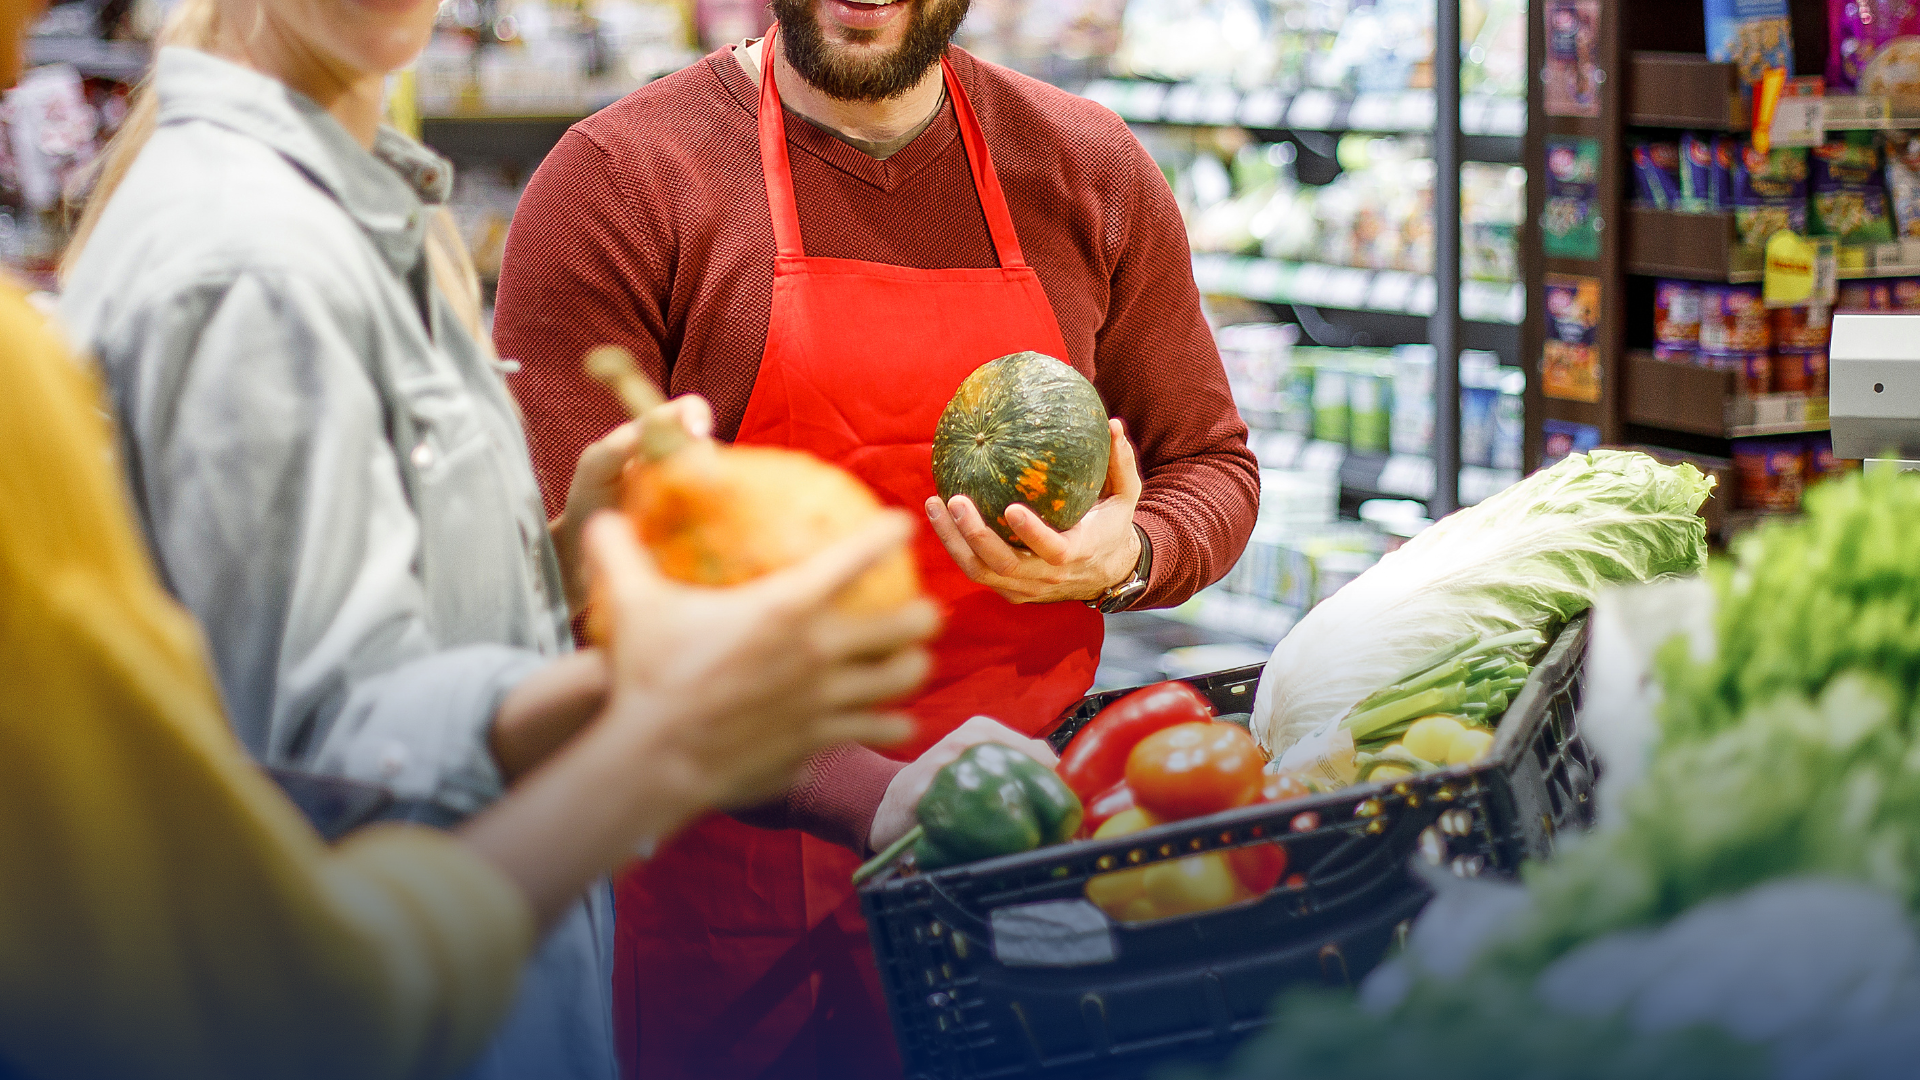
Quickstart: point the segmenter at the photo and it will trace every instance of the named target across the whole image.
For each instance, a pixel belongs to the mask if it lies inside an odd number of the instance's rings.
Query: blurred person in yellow
[[[0,920],[0,1078],[107,1078],[440,1077],[464,1067],[505,1017],[538,934],[572,905],[585,884],[708,811],[751,807],[788,786],[809,755],[852,740],[885,746],[907,736],[910,722],[873,709],[921,680],[936,616],[926,604],[859,621],[833,612],[832,598],[909,535],[905,522],[890,518],[805,564],[738,590],[695,590],[664,581],[617,517],[602,513],[583,529],[587,571],[604,579],[616,626],[603,701],[568,742],[521,775],[505,796],[451,833],[398,824],[369,827],[330,848],[253,763],[229,730],[195,622],[167,596],[146,558],[115,463],[101,390],[11,281],[0,278]],[[17,80],[24,34],[40,0],[0,0],[0,88]]]

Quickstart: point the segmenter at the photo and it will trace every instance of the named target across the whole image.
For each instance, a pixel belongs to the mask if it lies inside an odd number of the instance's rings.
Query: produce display
[[[803,452],[774,447],[730,446],[692,438],[676,424],[654,424],[623,479],[623,509],[664,575],[689,584],[719,586],[739,584],[800,562],[853,532],[883,510],[882,505],[864,483],[846,471]],[[911,553],[901,550],[870,570],[839,598],[839,606],[851,612],[880,612],[895,608],[921,595]],[[590,373],[613,388],[636,417],[659,407],[664,400],[622,349],[597,349],[586,362]],[[590,615],[588,628],[596,640],[605,640],[605,629]]]
[[[980,367],[963,381],[939,419],[934,440],[932,472],[942,500],[965,494],[975,505],[986,522],[1008,543],[1023,546],[1004,519],[1007,508],[1023,504],[1052,528],[1063,531],[1078,523],[1099,498],[1108,474],[1111,441],[1105,407],[1093,385],[1067,363],[1039,353],[1023,352],[996,359]]]
[[[1530,870],[1522,887],[1475,882],[1448,911],[1446,892],[1415,928],[1408,959],[1363,989],[1364,1008],[1343,995],[1296,994],[1277,1005],[1276,1022],[1225,1074],[1231,1077],[1379,1077],[1405,1065],[1429,1076],[1885,1077],[1910,1075],[1920,1039],[1912,1020],[1920,979],[1914,920],[1920,913],[1920,759],[1920,478],[1888,472],[1847,477],[1808,492],[1806,520],[1762,527],[1674,610],[1701,628],[1637,627],[1654,649],[1655,703],[1641,706],[1648,736],[1639,753],[1614,751],[1610,775],[1636,777],[1602,800],[1619,808],[1595,834]]]
[[[1510,687],[1522,661],[1565,621],[1589,607],[1601,586],[1696,572],[1706,562],[1705,524],[1696,514],[1714,484],[1690,465],[1665,466],[1634,452],[1599,451],[1574,456],[1430,527],[1312,610],[1276,648],[1260,684],[1250,729],[1286,772],[1315,767],[1330,781],[1350,782],[1360,741],[1433,712],[1474,721],[1493,718],[1493,699]],[[1408,752],[1385,764],[1412,769],[1432,762]],[[1433,659],[1462,642],[1480,642],[1486,653],[1467,648],[1447,661]],[[1358,729],[1340,727],[1350,715]]]

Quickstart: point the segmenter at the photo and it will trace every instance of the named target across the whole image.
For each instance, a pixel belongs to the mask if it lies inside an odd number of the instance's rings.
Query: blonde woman
[[[515,412],[477,325],[478,305],[461,249],[443,228],[450,167],[432,153],[380,124],[384,76],[410,62],[431,34],[435,0],[182,0],[140,107],[109,155],[68,265],[61,313],[78,343],[100,360],[122,428],[123,457],[140,520],[166,583],[204,628],[231,725],[260,761],[383,784],[434,809],[430,817],[449,824],[486,807],[602,710],[608,678],[601,656],[570,652],[569,601],[584,595],[578,555],[581,523],[611,500],[614,480],[637,435],[630,424],[584,454],[567,509],[549,530]],[[476,1076],[612,1079],[608,895],[602,882],[563,915],[528,968],[512,1017],[475,1068]],[[897,622],[878,627],[876,660],[847,682],[822,682],[840,708],[857,710],[917,679],[925,657],[898,648],[921,631]],[[690,399],[682,414],[695,429],[707,423],[703,404]]]

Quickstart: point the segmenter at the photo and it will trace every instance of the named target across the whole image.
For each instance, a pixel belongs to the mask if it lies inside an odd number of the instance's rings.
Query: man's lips
[[[876,30],[886,27],[907,7],[908,0],[827,0],[822,0],[822,5],[836,22],[849,29],[868,31]]]

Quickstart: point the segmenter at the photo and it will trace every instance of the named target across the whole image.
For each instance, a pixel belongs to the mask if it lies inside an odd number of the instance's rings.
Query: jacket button
[[[413,448],[410,455],[410,460],[417,469],[425,470],[432,465],[434,458],[434,451],[427,441],[422,441]]]

